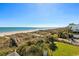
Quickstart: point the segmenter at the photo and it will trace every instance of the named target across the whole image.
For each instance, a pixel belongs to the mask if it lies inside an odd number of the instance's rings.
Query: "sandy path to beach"
[[[37,31],[39,30],[37,29],[33,30],[30,30],[18,31],[6,32],[4,32],[0,33],[0,36],[10,35],[18,33],[24,33]]]

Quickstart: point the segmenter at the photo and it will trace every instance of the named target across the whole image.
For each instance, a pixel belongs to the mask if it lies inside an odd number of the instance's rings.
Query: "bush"
[[[40,56],[44,55],[44,52],[47,51],[46,55],[48,55],[51,56],[53,51],[55,51],[56,47],[57,48],[55,44],[54,43],[53,39],[51,38],[57,38],[59,37],[57,36],[59,35],[56,34],[52,35],[52,37],[51,36],[48,38],[40,38],[26,42],[25,44],[19,47],[18,47],[17,51],[20,55],[25,56]],[[52,51],[52,52],[51,53],[51,51]],[[47,54],[47,53],[48,53],[49,54]]]
[[[58,34],[54,34],[53,33],[52,38],[57,39],[58,38]]]
[[[66,39],[69,38],[69,33],[65,32],[61,32],[57,35],[61,38],[62,38]]]
[[[24,45],[20,47],[17,49],[17,52],[22,56],[36,56],[34,55],[39,56],[40,55],[41,57],[42,53],[42,50],[37,47],[39,46],[34,45],[28,46]]]
[[[42,41],[38,41],[38,43],[37,44],[33,44],[29,46],[28,46],[26,42],[26,44],[19,47],[18,46],[17,52],[22,56],[42,56],[45,50],[46,50],[49,56],[51,56],[53,51],[55,51],[56,47],[57,48],[55,44],[53,43],[55,42],[47,43],[46,43]],[[51,51],[52,51],[52,52],[51,53]]]
[[[48,56],[53,56],[53,51],[49,49],[48,50]]]
[[[26,51],[26,55],[30,55],[31,56],[32,55],[33,56],[37,55],[38,56],[42,55],[42,50],[38,48],[38,46],[33,45],[29,47],[28,51]]]

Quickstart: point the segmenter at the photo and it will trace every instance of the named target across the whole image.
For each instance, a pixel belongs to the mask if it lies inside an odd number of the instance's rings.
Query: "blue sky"
[[[37,3],[37,4],[32,3],[28,3],[24,4],[21,3],[17,4],[19,3],[14,4],[10,3],[9,5],[9,3],[5,4],[1,4],[0,2],[0,27],[23,27],[32,26],[43,27],[47,27],[45,26],[50,27],[60,27],[68,25],[70,23],[79,23],[79,4],[59,4],[53,3],[49,4],[51,3],[47,4],[43,3],[44,4],[39,3],[41,4]]]

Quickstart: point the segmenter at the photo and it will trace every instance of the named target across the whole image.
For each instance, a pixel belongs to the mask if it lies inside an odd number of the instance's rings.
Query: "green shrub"
[[[18,47],[17,51],[20,55],[25,56],[42,56],[45,50],[46,51],[47,51],[49,56],[51,56],[53,51],[55,51],[56,47],[56,45],[54,43],[53,39],[52,39],[51,40],[51,35],[50,38],[45,38],[47,39],[43,38],[35,40],[30,40],[32,41],[27,42],[23,45],[19,47]],[[52,38],[59,38],[58,37],[58,36],[59,35],[55,34],[53,36],[52,34]],[[52,52],[51,53],[51,51],[52,51]]]
[[[62,38],[66,39],[69,38],[69,33],[65,32],[61,32],[57,35],[61,38]]]
[[[10,53],[12,53],[15,49],[15,47],[11,48],[8,47],[4,48],[0,48],[0,56],[5,56],[9,54]]]
[[[53,38],[57,39],[58,38],[58,34],[53,34],[52,37]]]
[[[48,50],[48,56],[53,56],[53,51],[49,49]]]
[[[38,48],[39,47],[35,45],[27,46],[23,46],[25,45],[22,46],[17,49],[17,52],[22,56],[36,56],[34,55],[38,56],[36,55],[42,55],[42,50]]]

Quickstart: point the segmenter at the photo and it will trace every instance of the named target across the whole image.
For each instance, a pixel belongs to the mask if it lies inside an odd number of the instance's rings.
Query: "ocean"
[[[55,29],[57,27],[0,27],[0,33],[5,32],[6,32],[18,31],[31,30],[42,30],[51,29]]]
[[[0,27],[0,32],[8,32],[17,31],[30,30],[40,29],[41,28],[31,27]]]

